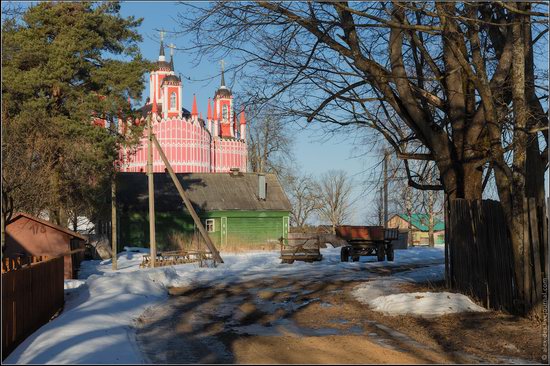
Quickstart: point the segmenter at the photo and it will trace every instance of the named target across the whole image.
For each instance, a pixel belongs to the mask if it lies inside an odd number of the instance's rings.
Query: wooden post
[[[445,269],[445,279],[446,287],[449,288],[451,287],[450,274],[450,263],[449,259],[450,253],[450,247],[449,249],[450,241],[449,237],[450,232],[450,228],[449,211],[450,209],[448,193],[444,193],[444,225],[445,230],[444,235]]]
[[[153,137],[151,122],[151,114],[147,118],[147,126],[149,134],[148,141],[148,150],[147,165],[148,183],[149,205],[149,227],[150,245],[150,249],[151,267],[155,268],[156,264],[156,251],[155,218],[154,190],[153,160],[153,149],[152,145]],[[155,116],[157,114],[152,114]]]
[[[384,192],[384,204],[383,202],[384,210],[384,225],[383,223],[384,228],[387,228],[388,218],[388,161],[389,153],[387,149],[384,152],[384,188],[383,186]]]
[[[191,215],[193,219],[195,224],[198,228],[208,248],[211,252],[213,256],[215,262],[223,263],[221,256],[212,242],[201,221],[194,209],[191,203],[187,197],[184,190],[176,176],[158,141],[154,135],[150,135],[152,136],[152,140],[155,144],[164,163],[187,209]]]
[[[0,219],[1,221],[1,244],[0,255],[3,260],[3,256],[5,244],[5,229],[4,212],[2,212],[1,215]]]
[[[111,185],[111,227],[111,233],[112,255],[112,269],[116,271],[117,269],[117,219],[116,196],[116,173],[115,173],[112,180]]]

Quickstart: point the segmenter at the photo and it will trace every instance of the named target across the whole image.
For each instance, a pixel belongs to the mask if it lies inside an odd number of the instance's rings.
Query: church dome
[[[173,71],[170,63],[166,61],[158,61],[156,62],[157,70],[160,71]]]
[[[180,78],[174,75],[168,75],[165,77],[164,78],[162,83],[179,83],[181,82]]]
[[[215,93],[215,97],[219,96],[222,97],[226,97],[228,98],[232,96],[232,92],[227,88],[225,86],[221,86]]]

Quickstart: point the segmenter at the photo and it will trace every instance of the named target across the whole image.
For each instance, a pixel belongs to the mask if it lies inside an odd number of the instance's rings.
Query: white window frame
[[[227,105],[228,104],[224,104],[222,107],[222,118],[228,120],[229,118],[229,109]]]
[[[176,92],[172,92],[170,95],[170,110],[177,110],[177,94]]]
[[[206,219],[205,223],[205,227],[207,232],[215,232],[215,220],[213,219]],[[210,222],[212,225],[212,230],[210,230],[209,231],[208,226]]]

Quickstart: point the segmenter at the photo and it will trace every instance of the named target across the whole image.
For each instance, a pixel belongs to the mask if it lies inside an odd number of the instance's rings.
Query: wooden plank
[[[522,254],[523,261],[523,294],[524,308],[525,310],[530,308],[532,303],[531,298],[532,285],[531,274],[531,265],[530,260],[531,254],[530,250],[529,231],[528,204],[527,198],[523,197],[523,256]]]
[[[63,306],[64,263],[63,256],[19,268],[2,274],[2,360],[21,342],[38,328],[49,321],[52,316]],[[22,260],[21,263],[28,262],[33,262],[33,260]]]
[[[529,224],[531,236],[530,245],[533,258],[533,283],[534,289],[533,293],[534,299],[532,299],[534,304],[539,303],[539,299],[542,299],[542,276],[540,256],[539,230],[538,226],[537,213],[537,208],[535,198],[529,198],[528,205],[529,203]]]

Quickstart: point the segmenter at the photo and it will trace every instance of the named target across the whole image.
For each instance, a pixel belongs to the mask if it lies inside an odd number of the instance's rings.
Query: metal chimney
[[[258,177],[258,198],[261,200],[266,200],[266,182],[265,175],[261,174],[259,174]]]

